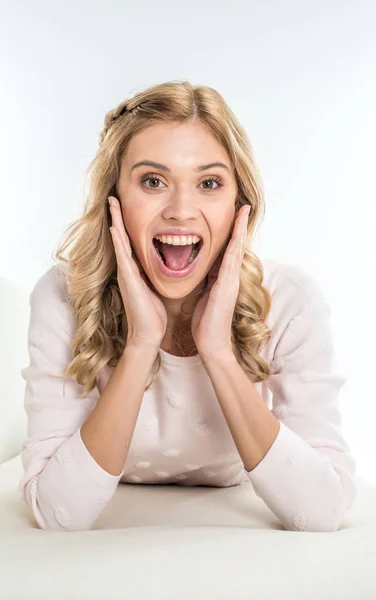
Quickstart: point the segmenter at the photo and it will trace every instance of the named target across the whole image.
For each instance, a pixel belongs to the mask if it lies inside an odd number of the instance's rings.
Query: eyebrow
[[[149,166],[169,172],[171,172],[171,169],[165,165],[152,161],[148,160],[144,160],[136,163],[131,167],[131,171],[140,166]],[[225,164],[221,162],[214,162],[208,164],[200,165],[194,169],[195,172],[199,172],[215,167],[221,167],[229,170],[229,167]]]

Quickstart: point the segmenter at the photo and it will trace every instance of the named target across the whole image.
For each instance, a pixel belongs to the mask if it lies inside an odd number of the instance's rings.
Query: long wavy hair
[[[125,348],[128,332],[127,316],[117,280],[117,262],[109,226],[113,225],[107,199],[110,194],[118,197],[117,187],[122,157],[134,134],[157,122],[185,122],[198,119],[207,127],[226,150],[234,167],[238,189],[235,210],[236,214],[245,203],[251,206],[247,229],[247,245],[241,269],[239,291],[233,315],[231,340],[234,355],[254,382],[264,381],[270,374],[270,365],[258,354],[273,334],[265,322],[271,306],[271,298],[267,288],[262,285],[264,274],[262,263],[249,247],[259,222],[264,216],[265,208],[262,184],[247,134],[218,91],[206,86],[195,86],[185,80],[155,85],[124,101],[105,115],[104,126],[99,136],[99,149],[85,173],[90,180],[82,216],[67,226],[52,258],[65,264],[65,277],[68,303],[73,311],[76,329],[71,348],[73,359],[64,369],[64,376],[75,378],[83,388],[80,398],[86,395],[96,386],[99,372],[106,366],[115,367]],[[161,360],[159,352],[151,370],[152,377],[145,390],[149,389],[161,366]],[[70,247],[67,258],[62,255]]]

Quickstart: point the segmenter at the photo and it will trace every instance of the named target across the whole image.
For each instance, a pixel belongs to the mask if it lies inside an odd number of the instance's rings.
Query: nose
[[[166,219],[173,219],[178,222],[185,222],[192,219],[197,219],[200,215],[196,200],[193,196],[191,189],[185,191],[180,189],[177,193],[173,195],[165,208],[163,212],[163,217]]]

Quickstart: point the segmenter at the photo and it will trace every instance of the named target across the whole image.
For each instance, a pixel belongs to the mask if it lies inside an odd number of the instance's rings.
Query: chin
[[[155,286],[148,277],[151,289],[161,296],[168,299],[175,300],[184,298],[192,294],[194,291],[205,287],[207,280],[207,274],[206,276],[197,283],[193,283],[193,281],[188,279],[184,280],[180,280],[179,285],[176,281],[173,287],[167,280],[164,287],[162,283],[159,286],[157,281]]]
[[[186,282],[179,285],[175,287],[175,290],[172,290],[168,283],[165,290],[160,289],[152,284],[153,290],[155,290],[159,295],[172,300],[175,300],[184,298],[191,294],[197,286],[193,287],[193,285]]]

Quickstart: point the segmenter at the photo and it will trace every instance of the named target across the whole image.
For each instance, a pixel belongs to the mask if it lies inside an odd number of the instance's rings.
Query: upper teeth
[[[176,245],[186,245],[195,244],[201,240],[201,238],[197,236],[175,236],[177,235],[167,236],[164,235],[160,236],[154,236],[155,238],[163,243],[171,244]]]

